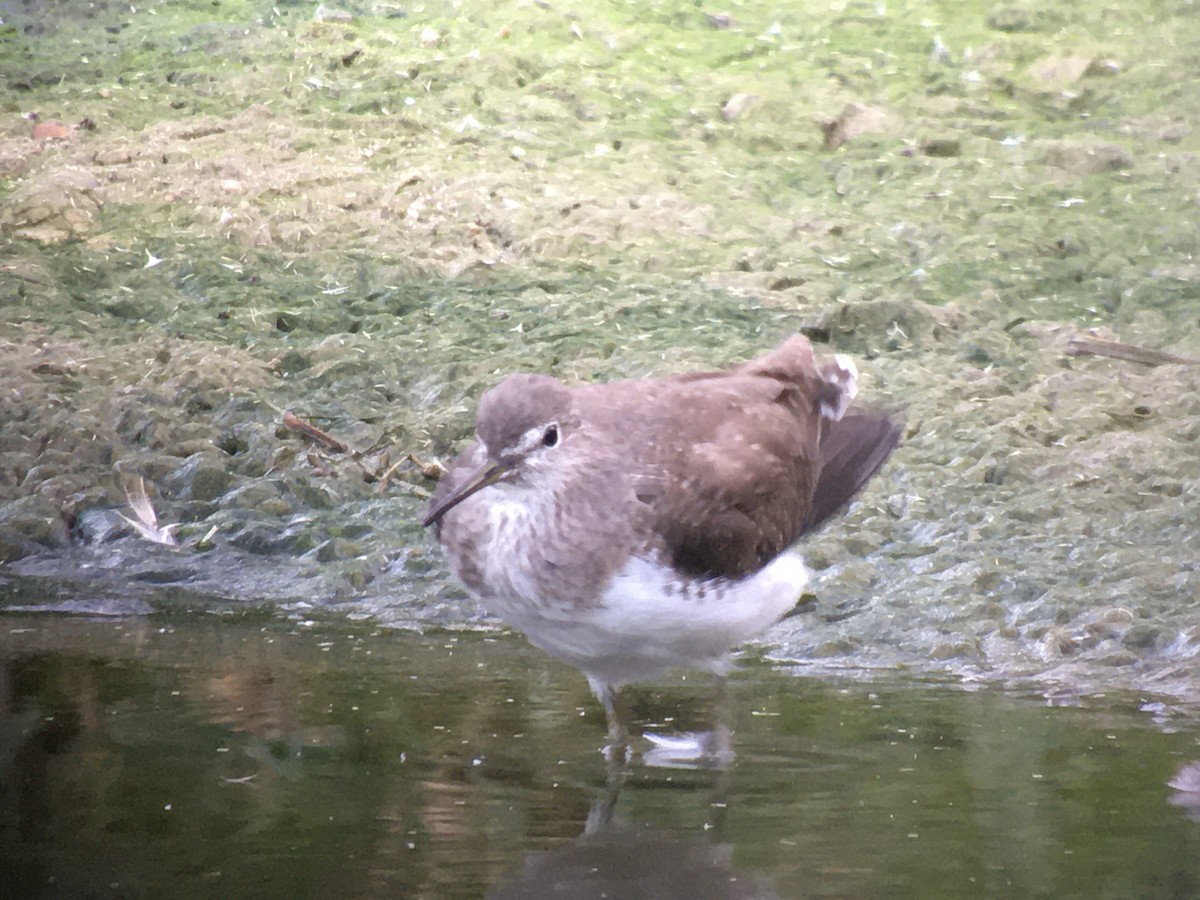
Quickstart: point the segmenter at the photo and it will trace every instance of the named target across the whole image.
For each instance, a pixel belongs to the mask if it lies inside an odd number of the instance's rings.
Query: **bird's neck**
[[[628,521],[614,522],[595,512],[604,508],[602,493],[613,489],[593,471],[581,475],[564,458],[557,469],[537,473],[535,478],[517,482],[495,484],[447,515],[447,525],[459,533],[447,543],[457,575],[470,591],[495,612],[511,620],[511,612],[522,607],[547,610],[555,606],[598,602],[599,594],[628,555]]]

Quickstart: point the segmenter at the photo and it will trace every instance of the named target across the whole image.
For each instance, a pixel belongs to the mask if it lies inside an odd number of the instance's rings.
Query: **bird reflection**
[[[1172,805],[1183,809],[1187,817],[1192,821],[1200,823],[1200,762],[1191,762],[1183,765],[1167,783],[1174,791],[1168,798],[1168,802]]]
[[[764,876],[739,872],[733,865],[733,844],[720,841],[721,822],[705,824],[706,832],[715,839],[691,838],[623,822],[615,810],[623,784],[611,779],[603,794],[591,807],[583,834],[569,843],[553,850],[536,852],[526,857],[519,875],[491,890],[486,896],[492,900],[535,897],[576,898],[626,897],[701,900],[708,898],[732,898],[736,900],[765,900],[780,897]],[[718,801],[709,806],[722,817],[728,805]],[[717,793],[723,793],[723,777]]]

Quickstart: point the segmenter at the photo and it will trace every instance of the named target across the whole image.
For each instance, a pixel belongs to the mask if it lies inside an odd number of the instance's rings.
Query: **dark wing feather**
[[[804,532],[812,531],[843,509],[881,467],[900,441],[902,426],[882,414],[851,412],[836,421],[827,421],[820,445],[820,470]]]

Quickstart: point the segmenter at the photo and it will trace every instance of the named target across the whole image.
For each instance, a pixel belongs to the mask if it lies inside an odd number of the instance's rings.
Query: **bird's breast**
[[[490,611],[512,622],[527,612],[585,605],[595,600],[606,581],[603,562],[597,557],[601,545],[564,518],[558,492],[532,490],[513,485],[498,485],[480,492],[447,514],[443,537],[453,570],[462,582]]]

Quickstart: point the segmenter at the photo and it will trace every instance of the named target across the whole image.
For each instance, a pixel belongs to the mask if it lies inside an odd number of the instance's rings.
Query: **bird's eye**
[[[560,438],[559,429],[556,423],[551,423],[545,430],[542,437],[542,442],[545,447],[551,448],[557,445]]]

